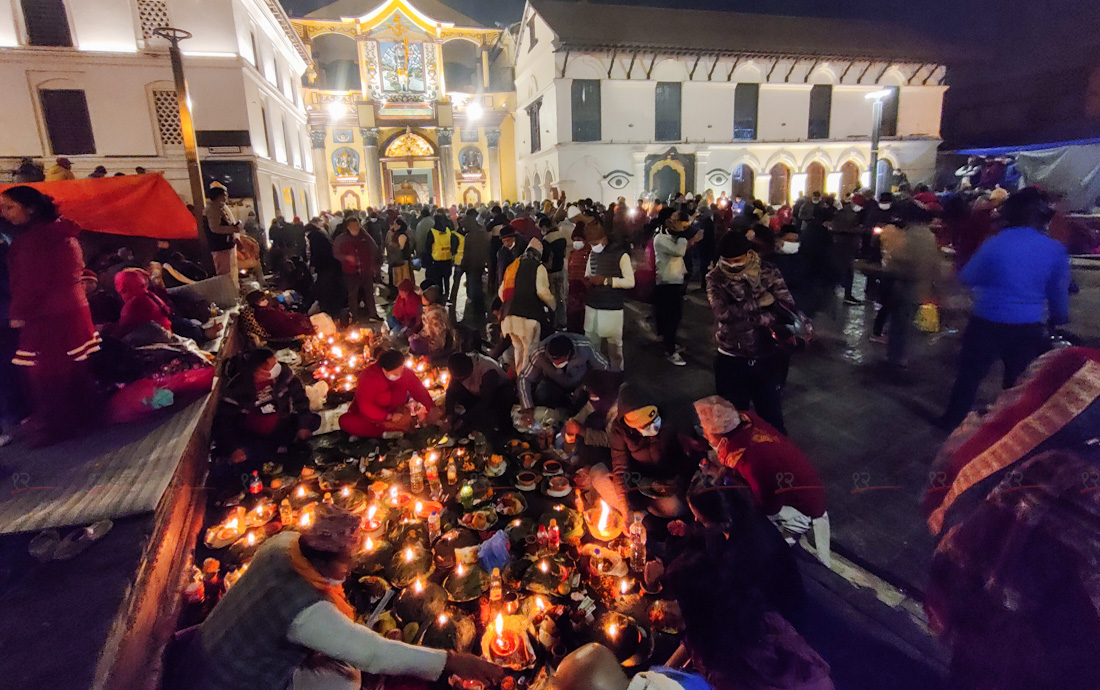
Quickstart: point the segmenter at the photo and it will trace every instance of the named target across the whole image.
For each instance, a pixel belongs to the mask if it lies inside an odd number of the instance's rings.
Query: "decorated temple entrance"
[[[384,197],[400,204],[440,203],[441,197],[439,158],[435,145],[424,135],[407,128],[404,132],[396,134],[384,145],[381,160]]]

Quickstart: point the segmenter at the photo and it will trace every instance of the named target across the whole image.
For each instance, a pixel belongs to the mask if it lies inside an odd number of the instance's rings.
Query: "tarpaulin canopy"
[[[1071,210],[1089,210],[1100,195],[1100,143],[1091,145],[1069,146],[1039,151],[1021,152],[1017,158],[1017,165],[1026,182],[1064,194]]]
[[[86,230],[110,234],[173,240],[195,239],[197,235],[195,218],[176,192],[160,173],[33,183],[27,184],[54,198],[63,216],[72,220]],[[0,193],[10,187],[21,185],[0,185]]]

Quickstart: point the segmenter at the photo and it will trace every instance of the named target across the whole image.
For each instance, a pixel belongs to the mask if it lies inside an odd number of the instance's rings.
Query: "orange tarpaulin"
[[[173,240],[196,239],[196,220],[178,194],[160,174],[136,175],[34,183],[27,184],[54,198],[63,216],[72,220],[86,230],[103,233]],[[10,187],[21,185],[0,185],[0,192]]]

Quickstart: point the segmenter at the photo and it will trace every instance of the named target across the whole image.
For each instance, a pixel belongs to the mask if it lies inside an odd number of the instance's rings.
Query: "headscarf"
[[[694,406],[704,431],[707,435],[721,435],[731,432],[741,424],[740,412],[728,400],[717,395],[712,395],[695,402]]]
[[[761,261],[759,255],[754,251],[749,251],[747,255],[748,259],[744,265],[736,266],[730,264],[724,260],[719,260],[717,267],[725,275],[732,280],[741,280],[747,284],[758,306],[767,307],[775,303],[775,298],[763,285],[761,281]]]

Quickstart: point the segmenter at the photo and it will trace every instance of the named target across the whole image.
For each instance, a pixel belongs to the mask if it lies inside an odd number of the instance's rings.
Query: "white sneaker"
[[[682,366],[686,366],[687,362],[678,352],[674,352],[673,354],[668,356],[666,360],[675,366],[681,367]]]

